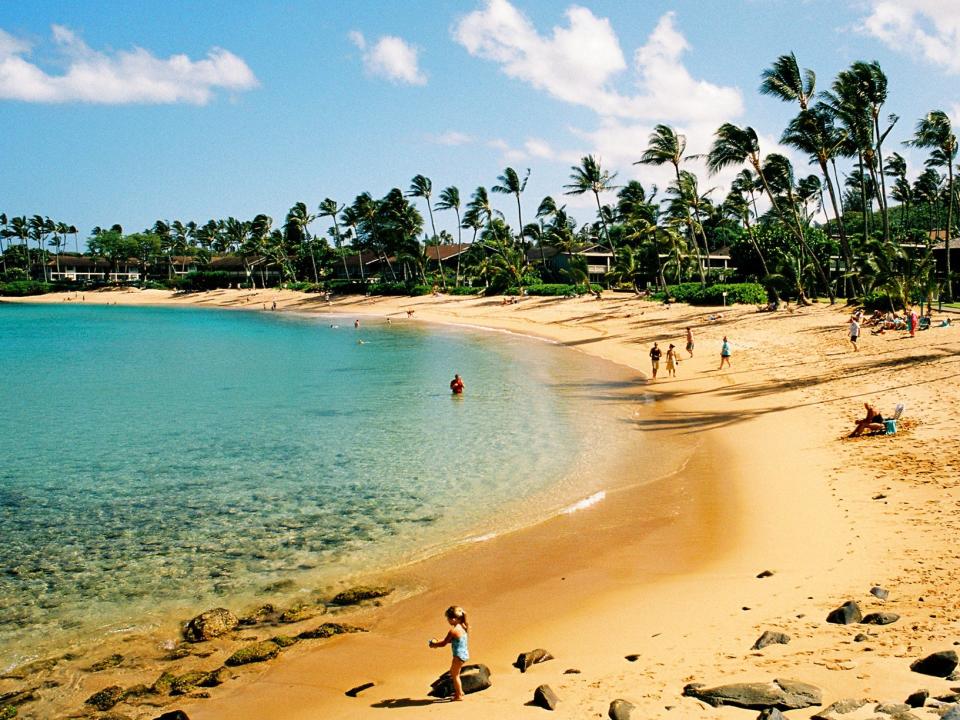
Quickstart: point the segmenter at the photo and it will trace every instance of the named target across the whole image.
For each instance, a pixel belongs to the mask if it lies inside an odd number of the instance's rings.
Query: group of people
[[[667,372],[669,377],[676,377],[676,370],[681,361],[678,348],[672,343],[668,345],[665,359]],[[649,352],[649,356],[651,361],[652,379],[656,379],[659,371],[660,362],[664,355],[659,343],[655,341]],[[727,336],[724,335],[721,348],[721,358],[719,370],[725,366],[731,367],[730,361],[731,353],[730,345]],[[694,343],[692,327],[688,326],[686,330],[686,351],[691,359],[694,354]]]

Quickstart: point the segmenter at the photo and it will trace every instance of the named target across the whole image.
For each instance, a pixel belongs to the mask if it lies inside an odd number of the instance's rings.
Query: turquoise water
[[[589,385],[601,370],[596,361],[556,346],[502,334],[368,320],[356,331],[351,319],[193,309],[0,304],[0,668],[23,657],[22,641],[42,637],[54,645],[68,638],[141,624],[169,610],[239,602],[271,583],[292,580],[296,588],[319,587],[361,572],[385,568],[476,536],[518,526],[584,495],[583,467],[594,462],[600,437],[616,431],[617,419],[589,405]],[[446,386],[455,371],[465,377],[466,395],[454,399]]]

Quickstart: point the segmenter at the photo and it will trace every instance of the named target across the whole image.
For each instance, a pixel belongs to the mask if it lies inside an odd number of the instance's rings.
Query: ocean
[[[220,604],[237,608],[272,589],[292,602],[299,594],[340,587],[349,581],[595,502],[604,485],[590,469],[602,462],[608,439],[623,431],[623,409],[598,397],[597,387],[633,380],[608,364],[550,343],[503,333],[361,317],[358,330],[348,317],[183,308],[0,304],[0,641],[0,670],[82,638],[146,628]],[[455,372],[464,378],[466,393],[452,397],[447,385]]]

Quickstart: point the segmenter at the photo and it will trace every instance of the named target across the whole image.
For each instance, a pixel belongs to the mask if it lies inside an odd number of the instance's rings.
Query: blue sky
[[[653,124],[664,121],[688,134],[688,153],[706,152],[712,131],[724,121],[755,126],[769,151],[796,108],[757,94],[760,72],[779,55],[794,50],[802,66],[816,70],[821,90],[853,60],[878,60],[891,81],[887,110],[902,117],[887,143],[920,171],[923,157],[899,146],[922,114],[937,107],[960,119],[960,6],[933,0],[854,0],[590,1],[574,4],[520,0],[365,2],[77,2],[0,2],[0,213],[46,215],[78,226],[83,237],[93,226],[119,223],[132,232],[161,219],[186,221],[268,213],[279,223],[292,203],[304,200],[312,209],[327,196],[348,203],[363,190],[379,197],[421,172],[432,179],[436,193],[449,184],[459,187],[464,203],[477,185],[491,186],[506,165],[532,172],[524,202],[527,220],[544,194],[560,196],[572,163],[591,152],[619,177],[664,186],[669,178],[660,170],[634,166]],[[563,198],[580,222],[593,218],[588,198]],[[717,185],[716,200],[725,193],[726,178],[701,173],[701,189]],[[509,198],[494,198],[509,220],[516,218]],[[437,225],[456,234],[452,216],[440,212]],[[799,173],[815,172],[794,154]]]

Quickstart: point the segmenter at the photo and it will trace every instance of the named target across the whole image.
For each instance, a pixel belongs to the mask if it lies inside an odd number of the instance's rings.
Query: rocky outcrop
[[[84,703],[90,705],[101,711],[108,711],[124,699],[125,695],[124,689],[117,685],[113,685],[105,688],[91,695]]]
[[[271,641],[264,641],[246,645],[235,652],[225,661],[225,665],[232,667],[261,662],[273,659],[280,653],[281,647],[277,644]]]
[[[846,625],[860,622],[862,618],[862,613],[857,603],[851,600],[846,602],[840,607],[834,610],[827,616],[826,621],[833,624],[842,624]]]
[[[209,640],[227,634],[238,626],[240,620],[226,608],[216,608],[198,615],[188,622],[183,632],[184,638],[190,642],[199,642]]]
[[[551,711],[555,710],[559,702],[559,698],[549,685],[543,684],[536,688],[532,701],[533,705]]]
[[[361,632],[367,631],[363,628],[346,624],[328,622],[322,624],[312,630],[305,631],[300,633],[297,638],[302,640],[311,639],[322,639],[332,637],[336,635]]]
[[[462,686],[465,695],[487,689],[491,686],[490,673],[489,669],[484,664],[471,664],[463,666],[460,677]],[[453,696],[453,687],[450,675],[447,671],[432,683],[429,695],[433,697],[444,698]]]
[[[338,594],[331,600],[331,605],[343,606],[354,605],[368,600],[377,599],[388,595],[392,592],[392,588],[380,587],[357,586],[349,589]]]
[[[635,708],[633,704],[623,699],[615,699],[610,704],[608,712],[608,717],[612,720],[631,720],[631,714]]]
[[[931,654],[924,658],[917,660],[911,664],[910,669],[915,672],[938,677],[947,677],[955,670],[958,664],[958,658],[957,653],[952,650],[948,650]]]
[[[546,650],[541,648],[537,648],[528,652],[520,653],[513,665],[523,673],[533,665],[546,662],[555,658]]]
[[[683,691],[684,696],[693,697],[713,706],[722,706],[726,705],[750,709],[776,708],[782,710],[789,710],[821,705],[822,701],[822,693],[820,689],[812,685],[798,681],[785,679],[776,679],[771,682],[741,683],[706,688],[701,684],[688,684]]]
[[[765,631],[755,642],[751,649],[754,650],[759,650],[773,644],[785,644],[789,643],[791,639],[790,636],[783,633],[774,631]]]

